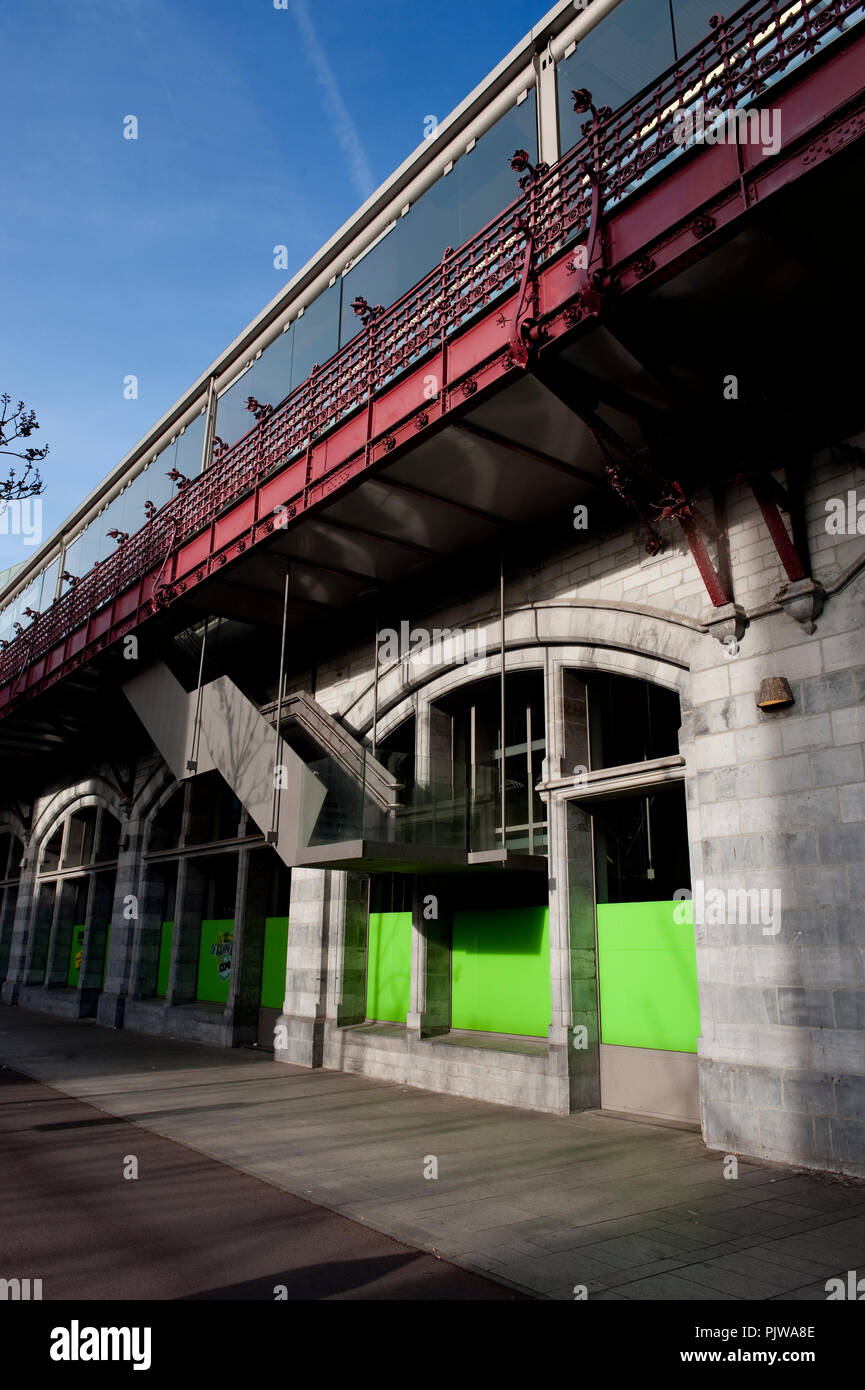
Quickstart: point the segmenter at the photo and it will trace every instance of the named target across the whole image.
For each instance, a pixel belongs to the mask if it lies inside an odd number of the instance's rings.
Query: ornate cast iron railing
[[[701,103],[726,112],[763,100],[766,90],[864,17],[865,0],[758,0],[744,6],[729,19],[717,21],[708,37],[617,112],[593,109],[590,93],[575,93],[577,109],[592,113],[583,127],[583,138],[549,170],[537,169],[521,181],[525,192],[459,250],[447,249],[440,264],[386,312],[371,316],[359,334],[263,418],[104,561],[96,565],[0,653],[0,686],[14,679],[128,587],[151,572],[164,570],[171,555],[268,474],[303,454],[323,434],[369,402],[398,376],[455,335],[469,321],[519,284],[527,263],[538,266],[573,242],[588,238],[594,209],[603,214],[642,189],[645,183],[684,151],[676,130],[683,114]]]

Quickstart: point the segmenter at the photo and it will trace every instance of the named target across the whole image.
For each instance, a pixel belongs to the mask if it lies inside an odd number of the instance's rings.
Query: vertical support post
[[[500,552],[500,627],[501,649],[500,698],[500,721],[501,725],[500,746],[500,790],[501,812],[501,829],[502,849],[506,849],[506,729],[505,725],[506,709],[505,682],[505,615],[504,592],[504,553],[502,548]]]
[[[200,472],[204,473],[210,464],[213,440],[215,435],[217,399],[215,391],[215,378],[211,377],[209,384],[207,397],[205,431],[202,453]]]
[[[372,738],[372,757],[376,758],[377,744],[378,691],[379,659],[379,639],[378,616],[376,614],[376,626],[374,646],[374,692]]]
[[[198,750],[200,738],[200,723],[204,666],[209,622],[209,618],[206,618],[202,638],[200,656],[195,710],[193,723],[192,746],[190,756],[187,760],[186,771],[193,773],[197,772],[198,764]]]
[[[281,779],[277,776],[281,739],[281,719],[284,695],[284,681],[285,651],[287,627],[287,611],[290,581],[290,567],[285,574],[283,612],[281,636],[279,673],[274,743],[273,774],[274,783],[273,788],[271,818],[271,826],[265,837],[265,843],[275,845],[278,841],[279,795],[281,788]]]

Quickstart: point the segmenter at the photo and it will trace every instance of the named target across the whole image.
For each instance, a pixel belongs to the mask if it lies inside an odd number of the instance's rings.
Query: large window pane
[[[441,262],[445,249],[460,247],[520,195],[518,177],[510,167],[510,159],[517,148],[527,149],[533,162],[537,159],[537,129],[535,92],[531,90],[526,100],[503,115],[478,141],[470,152],[461,156],[449,174],[441,176],[411,207],[372,250],[343,277],[341,343],[347,342],[361,330],[360,322],[350,306],[355,297],[364,297],[370,305],[391,306]]]
[[[562,154],[581,139],[581,127],[588,117],[573,111],[572,89],[588,88],[596,106],[607,105],[616,110],[644,87],[651,84],[664,70],[675,62],[672,25],[667,0],[624,0],[579,42],[575,51],[558,65],[557,74],[560,141]]]
[[[679,699],[676,693],[638,679],[598,673],[586,673],[592,770],[629,764],[676,754],[678,750],[678,732],[681,722]]]
[[[304,314],[293,323],[292,330],[294,341],[292,361],[291,386],[292,391],[309,377],[315,364],[322,365],[338,350],[341,288],[341,281],[336,281],[305,309]]]
[[[178,437],[174,446],[174,466],[187,478],[195,478],[200,473],[206,424],[206,412],[201,412]]]
[[[676,46],[677,52],[680,57],[711,33],[709,22],[710,17],[719,12],[718,0],[672,0]],[[733,13],[732,5],[729,10],[722,10],[726,14]]]
[[[291,390],[291,366],[293,343],[293,326],[265,349],[261,356],[219,397],[216,427],[216,435],[229,447],[256,425],[255,417],[247,407],[250,396],[262,404],[277,406]]]
[[[474,148],[460,159],[454,171],[460,179],[460,223],[455,247],[468,240],[501,212],[520,195],[519,177],[510,166],[510,160],[516,149],[526,149],[533,163],[537,161],[537,124],[535,91],[531,88],[526,99],[502,116],[478,141]]]

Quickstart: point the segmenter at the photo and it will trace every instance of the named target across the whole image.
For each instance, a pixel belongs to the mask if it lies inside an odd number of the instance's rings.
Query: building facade
[[[0,998],[6,1003],[214,1045],[269,1047],[276,1061],[332,1068],[557,1114],[593,1107],[700,1128],[710,1148],[865,1175],[865,714],[863,412],[842,329],[863,289],[855,275],[840,300],[811,294],[815,269],[852,212],[862,163],[861,4],[759,0],[721,21],[699,0],[558,5],[253,323],[0,595],[0,739],[9,770],[0,813]],[[800,245],[789,229],[830,190],[835,216]],[[762,113],[749,130],[723,123],[726,110]],[[802,341],[822,344],[802,377]]]

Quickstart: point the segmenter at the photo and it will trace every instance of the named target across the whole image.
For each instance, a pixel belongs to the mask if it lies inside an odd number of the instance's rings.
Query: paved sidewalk
[[[253,1050],[218,1050],[0,1007],[0,1062],[167,1138],[423,1249],[540,1297],[573,1300],[575,1285],[585,1285],[592,1299],[714,1300],[826,1299],[825,1280],[852,1270],[865,1271],[865,1185],[741,1159],[736,1180],[723,1179],[723,1155],[707,1151],[697,1134],[588,1112],[566,1117],[540,1115],[341,1073],[289,1067]],[[424,1178],[430,1155],[438,1161],[438,1179]]]
[[[3,1201],[0,1228],[0,1265],[5,1277],[39,1279],[38,1297],[46,1301],[118,1300],[319,1301],[521,1301],[528,1297],[499,1282],[398,1242],[371,1228],[276,1187],[62,1093],[7,1066],[0,1066],[0,1165]],[[133,1157],[138,1165],[137,1179],[125,1180]]]

